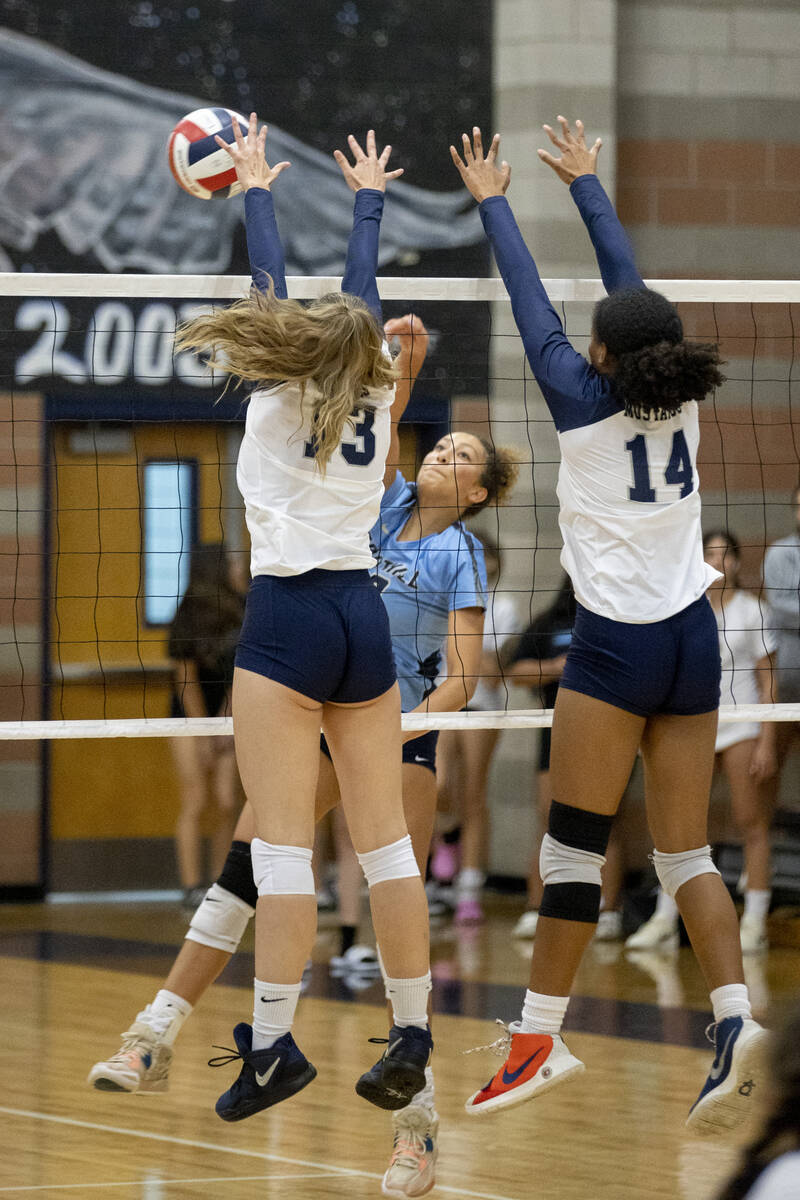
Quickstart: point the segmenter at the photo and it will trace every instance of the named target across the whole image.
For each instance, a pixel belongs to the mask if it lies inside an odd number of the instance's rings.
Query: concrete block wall
[[[652,276],[736,278],[796,278],[800,271],[800,9],[794,0],[766,0],[762,3],[709,0],[689,5],[660,0],[620,0],[618,26],[618,206],[646,270]]]

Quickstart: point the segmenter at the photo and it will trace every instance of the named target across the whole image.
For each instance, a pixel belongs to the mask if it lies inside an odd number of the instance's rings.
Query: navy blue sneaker
[[[686,1123],[687,1128],[700,1135],[719,1135],[734,1129],[746,1119],[753,1107],[753,1097],[765,1079],[765,1052],[769,1038],[769,1033],[751,1018],[730,1017],[710,1027],[706,1034],[715,1046],[715,1057],[706,1081],[697,1100],[690,1110]]]
[[[387,1043],[387,1049],[375,1065],[358,1080],[355,1091],[363,1098],[383,1109],[395,1111],[406,1106],[418,1092],[425,1088],[425,1068],[429,1063],[433,1050],[433,1042],[429,1029],[416,1026],[400,1027],[393,1025],[388,1039],[378,1038],[368,1039],[375,1044]]]
[[[220,1067],[241,1058],[242,1064],[240,1074],[231,1087],[218,1098],[215,1107],[217,1114],[225,1121],[238,1121],[280,1102],[300,1091],[315,1078],[317,1072],[298,1048],[290,1033],[285,1034],[268,1049],[252,1050],[252,1026],[241,1022],[234,1029],[233,1034],[238,1053],[231,1051],[225,1055],[209,1060],[209,1066]]]

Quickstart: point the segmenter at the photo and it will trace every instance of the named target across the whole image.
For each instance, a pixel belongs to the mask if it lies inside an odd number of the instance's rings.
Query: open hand
[[[379,157],[377,153],[374,130],[368,130],[366,138],[366,154],[353,134],[349,135],[347,141],[355,162],[351,165],[344,154],[338,149],[332,153],[349,187],[355,192],[362,188],[369,188],[384,192],[388,181],[395,179],[403,174],[402,167],[387,173],[386,168],[392,149],[391,145],[385,146]]]
[[[559,177],[568,185],[581,175],[596,174],[597,157],[603,141],[598,137],[590,150],[586,148],[583,122],[578,119],[575,123],[576,133],[572,133],[568,121],[561,115],[557,119],[561,127],[560,138],[549,125],[542,126],[550,140],[561,152],[561,157],[557,158],[541,148],[537,152],[541,160],[551,167]]]
[[[227,151],[233,161],[239,183],[245,192],[252,187],[258,187],[269,191],[271,183],[280,173],[291,165],[288,161],[281,162],[271,168],[265,160],[265,145],[268,126],[264,125],[258,133],[256,112],[251,112],[249,122],[247,137],[243,137],[237,120],[232,123],[236,141],[230,145],[217,135],[215,139],[218,145]]]
[[[485,157],[483,151],[481,131],[478,127],[473,127],[473,142],[466,133],[462,134],[463,160],[453,145],[450,146],[451,157],[465,185],[475,199],[479,202],[491,196],[503,195],[509,186],[511,174],[511,166],[503,160],[498,168],[496,161],[500,142],[500,134],[495,134]]]

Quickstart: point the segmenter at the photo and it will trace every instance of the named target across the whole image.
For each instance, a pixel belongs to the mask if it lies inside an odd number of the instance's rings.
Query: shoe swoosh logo
[[[736,1036],[738,1031],[734,1028],[728,1036],[719,1059],[719,1063],[712,1066],[709,1072],[709,1078],[714,1081],[718,1080],[722,1075],[728,1053],[728,1049],[732,1042]]]
[[[261,996],[261,1002],[266,1003],[275,1003],[280,1002],[286,999],[285,997],[271,998]]]
[[[276,1058],[266,1072],[262,1074],[258,1072],[255,1073],[256,1082],[261,1087],[265,1086],[278,1066],[280,1059]]]
[[[541,1047],[523,1063],[522,1066],[512,1073],[504,1069],[502,1076],[502,1082],[506,1085],[510,1085],[514,1083],[535,1059],[542,1053],[544,1048]]]

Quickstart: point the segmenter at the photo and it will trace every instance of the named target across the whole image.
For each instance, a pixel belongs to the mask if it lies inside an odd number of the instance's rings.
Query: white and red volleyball
[[[218,136],[228,143],[233,143],[235,139],[233,124],[238,122],[243,134],[247,134],[248,122],[241,114],[226,108],[214,107],[195,110],[183,118],[174,128],[168,141],[168,158],[171,171],[178,185],[192,195],[206,200],[218,196],[230,197],[241,191],[229,154],[217,145],[214,137]]]

